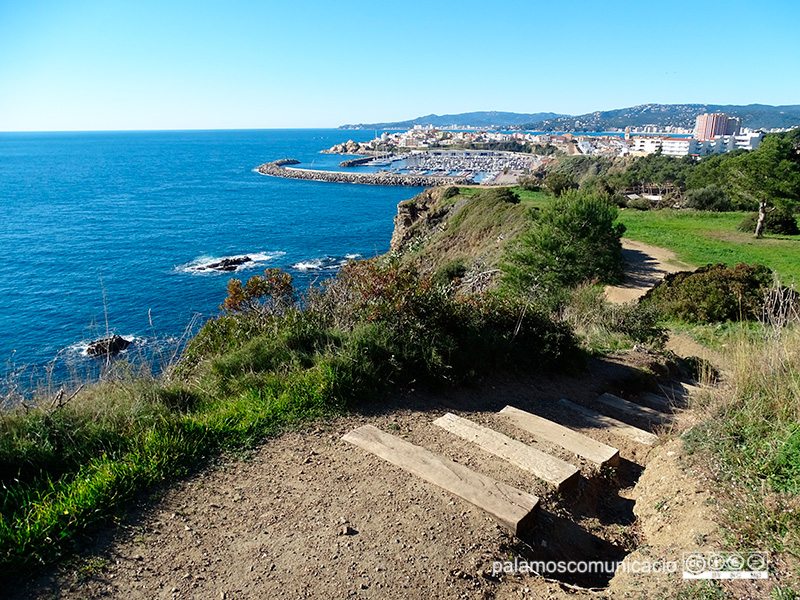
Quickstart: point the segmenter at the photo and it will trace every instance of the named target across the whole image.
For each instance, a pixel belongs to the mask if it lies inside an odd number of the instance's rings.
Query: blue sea
[[[368,257],[388,251],[397,203],[418,193],[420,188],[353,185],[271,178],[253,171],[260,164],[286,157],[301,160],[301,167],[332,169],[345,157],[318,152],[346,140],[365,141],[375,136],[373,131],[307,130],[37,133],[0,133],[0,380],[4,389],[30,390],[37,380],[48,379],[56,386],[66,379],[97,372],[96,360],[86,355],[87,342],[113,332],[134,341],[125,354],[129,359],[149,360],[156,368],[170,357],[184,336],[218,313],[230,277],[245,278],[279,266],[293,275],[299,290],[333,273],[350,258]],[[221,258],[244,255],[253,258],[233,274],[201,269]]]

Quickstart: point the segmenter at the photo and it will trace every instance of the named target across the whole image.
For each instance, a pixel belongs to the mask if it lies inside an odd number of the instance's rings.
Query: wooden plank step
[[[581,415],[583,419],[595,427],[603,429],[612,433],[646,445],[654,445],[657,441],[658,437],[651,433],[627,424],[582,406],[573,403],[565,399],[560,399],[559,404],[564,407],[568,408]]]
[[[506,435],[450,413],[447,413],[432,423],[466,440],[476,444],[485,450],[509,462],[554,486],[558,490],[566,489],[576,485],[579,477],[579,470],[574,466],[562,460],[545,453]]]
[[[659,387],[663,393],[671,397],[681,397],[685,398],[695,393],[699,392],[703,388],[684,382],[674,382],[670,384],[659,385]]]
[[[615,448],[602,443],[569,428],[534,414],[507,405],[498,413],[511,420],[518,427],[528,432],[537,438],[559,446],[600,466],[616,466],[619,461],[619,451]]]
[[[366,450],[473,504],[490,514],[513,534],[519,536],[527,534],[534,527],[539,509],[539,498],[497,481],[393,435],[383,432],[371,425],[365,425],[346,434],[342,439]]]
[[[643,392],[638,395],[642,400],[656,407],[662,412],[670,412],[678,405],[682,404],[683,400],[673,400],[664,396],[647,392]]]
[[[608,393],[603,393],[598,399],[599,402],[616,410],[633,417],[647,420],[658,423],[662,423],[670,420],[670,416],[658,411],[635,403]]]

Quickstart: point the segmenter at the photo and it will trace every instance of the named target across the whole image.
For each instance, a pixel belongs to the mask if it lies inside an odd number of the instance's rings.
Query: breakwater
[[[292,168],[286,168],[277,163],[288,164],[283,161],[277,161],[260,165],[256,171],[264,175],[286,178],[339,183],[351,183],[371,185],[396,186],[429,187],[448,185],[469,185],[474,184],[473,179],[468,177],[401,174],[382,171],[375,173],[350,173],[338,171],[327,171]]]
[[[373,156],[366,156],[353,159],[346,160],[339,163],[339,167],[345,168],[363,165],[368,163],[374,160],[376,158]]]

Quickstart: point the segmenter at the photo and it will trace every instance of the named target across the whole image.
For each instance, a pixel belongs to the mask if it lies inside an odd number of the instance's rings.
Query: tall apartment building
[[[741,127],[741,119],[729,116],[723,113],[707,114],[699,115],[696,119],[696,123],[694,133],[694,138],[701,141],[711,140],[719,136],[737,135],[740,131]]]

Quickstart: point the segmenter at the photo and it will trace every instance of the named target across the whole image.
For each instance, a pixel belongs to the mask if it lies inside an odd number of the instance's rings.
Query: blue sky
[[[0,0],[0,131],[73,130],[334,127],[344,123],[401,120],[423,115],[489,110],[578,114],[645,103],[800,104],[800,60],[795,49],[800,7],[798,0],[726,1],[586,0],[457,1],[341,2],[304,1],[186,0]]]

